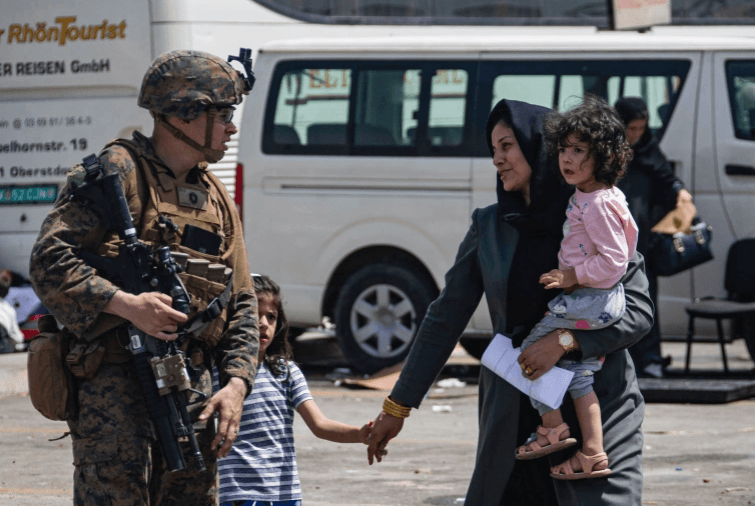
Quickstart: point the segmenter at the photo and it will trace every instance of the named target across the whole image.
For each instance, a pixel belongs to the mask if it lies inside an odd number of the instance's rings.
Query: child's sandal
[[[570,429],[566,423],[563,423],[553,428],[546,428],[538,426],[535,433],[531,434],[527,441],[515,451],[515,458],[521,460],[529,460],[541,457],[572,446],[578,442],[575,438],[566,438],[561,441],[560,436]],[[538,434],[544,437],[548,440],[549,444],[545,446],[541,446],[537,441]],[[526,450],[528,445],[531,449],[530,451]]]
[[[581,451],[577,451],[574,456],[578,459],[582,467],[582,471],[575,472],[571,464],[571,458],[559,465],[552,468],[550,476],[555,479],[564,480],[575,480],[599,478],[605,477],[611,474],[611,470],[607,468],[606,469],[593,471],[593,469],[598,463],[609,460],[605,452],[600,453],[593,456],[586,456]]]

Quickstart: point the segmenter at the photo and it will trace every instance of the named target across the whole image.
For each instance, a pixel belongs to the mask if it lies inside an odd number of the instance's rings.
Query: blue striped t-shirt
[[[264,362],[258,368],[252,392],[245,400],[238,436],[228,456],[218,461],[220,483],[219,498],[221,503],[240,500],[279,501],[298,500],[302,498],[295,453],[293,429],[294,411],[302,403],[312,398],[303,374],[293,362],[289,362],[291,374],[287,381],[284,376],[275,378]]]

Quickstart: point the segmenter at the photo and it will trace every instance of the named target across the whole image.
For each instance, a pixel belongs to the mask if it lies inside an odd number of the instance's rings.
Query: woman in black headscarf
[[[625,194],[629,208],[639,229],[637,249],[643,256],[647,256],[651,229],[662,217],[677,206],[687,202],[692,204],[692,198],[680,179],[676,177],[671,166],[660,149],[657,141],[648,127],[649,112],[646,104],[641,98],[625,97],[616,101],[615,109],[627,127],[627,139],[632,147],[634,153],[625,177],[619,181],[618,186]],[[661,339],[659,316],[657,311],[658,279],[650,263],[645,266],[650,288],[650,295],[656,310],[653,327],[650,332],[629,350],[639,376],[652,377],[663,377],[663,361],[661,355]]]
[[[567,200],[573,190],[561,184],[554,161],[548,157],[544,140],[544,123],[551,110],[521,102],[502,100],[492,111],[487,122],[487,139],[498,174],[498,204],[474,211],[470,229],[460,246],[455,263],[446,275],[444,291],[430,306],[400,376],[373,428],[367,457],[381,459],[380,450],[402,429],[403,419],[412,408],[417,408],[449,357],[484,293],[488,304],[495,333],[509,335],[517,347],[546,310],[550,297],[538,281],[539,275],[556,267]],[[572,353],[606,357],[602,370],[595,375],[595,391],[600,401],[605,445],[613,473],[607,479],[552,483],[547,460],[519,461],[513,456],[517,446],[540,420],[527,397],[486,367],[481,368],[479,388],[479,436],[476,464],[464,504],[469,505],[639,505],[642,491],[641,451],[644,404],[626,348],[647,332],[652,324],[652,310],[641,256],[635,254],[623,279],[628,307],[623,318],[613,326],[598,332],[573,330]],[[554,331],[524,351],[535,372],[529,378],[536,379],[556,364],[566,351]],[[573,406],[568,398],[562,407],[564,420],[579,433]],[[550,464],[555,466],[570,456],[558,451],[550,456]]]

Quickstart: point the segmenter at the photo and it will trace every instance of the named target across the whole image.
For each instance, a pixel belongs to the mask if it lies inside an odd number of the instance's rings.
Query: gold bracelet
[[[387,407],[383,406],[383,412],[391,416],[399,418],[407,418],[410,412],[410,408],[406,410],[399,410],[395,408],[391,407]]]
[[[401,418],[405,418],[409,417],[412,408],[409,406],[403,406],[397,403],[388,397],[386,397],[384,401],[382,410],[387,414],[396,417]]]

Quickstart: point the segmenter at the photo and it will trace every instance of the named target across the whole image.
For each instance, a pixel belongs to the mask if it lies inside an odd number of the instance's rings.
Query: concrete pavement
[[[336,506],[461,505],[472,469],[477,435],[477,385],[433,390],[421,409],[413,411],[400,436],[389,445],[390,453],[381,464],[367,466],[365,447],[358,445],[335,444],[315,438],[298,416],[294,425],[300,474],[306,506]],[[643,505],[755,505],[755,400],[749,400],[713,405],[677,404],[647,404],[645,429]],[[0,505],[71,505],[72,475],[70,439],[47,441],[64,433],[66,424],[46,420],[33,409],[26,394],[25,353],[0,356]],[[316,401],[326,416],[358,426],[379,413],[385,392],[344,388],[325,378],[326,367],[308,368],[305,363],[304,369]],[[692,366],[706,369],[720,367],[717,344],[695,344]],[[728,344],[731,368],[742,372],[751,371],[753,366],[742,342]],[[671,353],[675,364],[683,364],[683,345],[664,342],[664,353]]]

